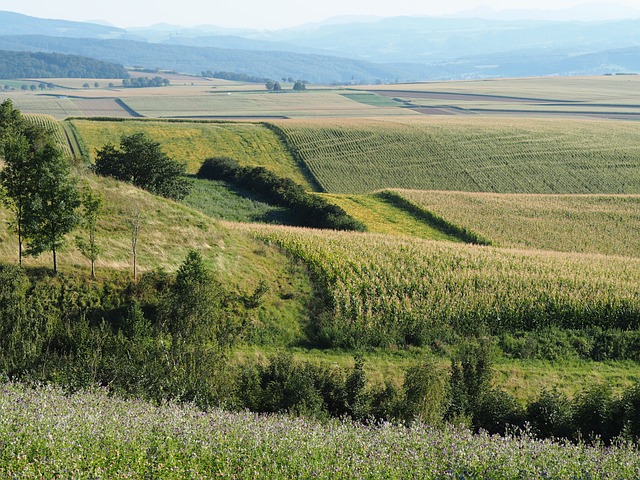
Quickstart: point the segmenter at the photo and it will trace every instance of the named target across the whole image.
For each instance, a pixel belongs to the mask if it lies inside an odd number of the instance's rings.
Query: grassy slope
[[[293,120],[277,122],[325,191],[333,193],[362,193],[384,188],[402,188],[438,190],[479,191],[509,193],[640,193],[640,131],[637,123],[624,121],[547,119],[478,117],[423,117],[416,119],[389,119]]]
[[[172,158],[178,161],[187,163],[189,173],[196,173],[204,160],[214,156],[229,156],[244,164],[254,166],[265,165],[279,175],[293,179],[307,188],[311,187],[291,156],[283,147],[276,136],[268,129],[259,124],[246,122],[226,123],[141,121],[137,120],[107,122],[75,119],[71,121],[81,136],[84,144],[90,154],[91,161],[95,160],[95,151],[108,143],[118,145],[120,137],[138,132],[144,132],[152,139],[161,143],[164,151]]]
[[[460,241],[456,238],[448,235],[424,222],[405,210],[397,207],[374,195],[351,195],[321,194],[324,198],[344,209],[349,215],[365,224],[368,232],[413,236],[421,238],[438,240]]]
[[[184,199],[184,203],[200,210],[214,218],[231,221],[285,224],[293,224],[293,218],[287,209],[268,204],[250,192],[221,181],[192,178],[193,187],[191,193]]]
[[[398,194],[427,210],[445,218],[454,223],[479,233],[498,245],[516,248],[536,248],[559,251],[607,254],[640,257],[640,195],[523,195],[400,190]]]
[[[188,206],[158,197],[126,184],[84,173],[82,180],[105,196],[104,209],[98,221],[97,241],[104,250],[96,263],[98,277],[106,270],[132,271],[131,236],[129,222],[136,209],[141,213],[141,225],[138,243],[138,265],[140,273],[159,268],[174,272],[192,248],[200,252],[211,269],[215,271],[225,283],[242,292],[250,294],[263,279],[270,286],[263,303],[253,321],[259,336],[277,338],[277,342],[294,342],[301,339],[300,320],[308,315],[307,306],[311,285],[304,268],[291,262],[278,250],[227,224],[221,223]],[[0,208],[0,263],[17,263],[17,238],[4,227],[11,216],[5,207]],[[61,271],[83,271],[89,274],[89,263],[73,245],[73,238],[69,237],[68,247],[58,256]],[[51,261],[49,253],[36,258],[25,258],[25,267],[50,267]],[[266,324],[271,332],[264,332]],[[82,234],[78,229],[74,234]]]

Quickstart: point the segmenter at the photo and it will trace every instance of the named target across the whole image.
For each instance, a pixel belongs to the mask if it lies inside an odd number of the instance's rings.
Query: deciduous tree
[[[102,250],[96,241],[96,229],[98,217],[104,202],[104,197],[99,193],[92,191],[90,187],[85,186],[81,193],[81,203],[82,209],[81,218],[81,222],[87,234],[86,238],[78,236],[76,239],[76,244],[81,252],[91,263],[91,278],[95,280],[95,262]]]
[[[51,140],[33,154],[33,175],[34,187],[30,193],[29,204],[26,209],[25,236],[27,240],[27,249],[26,254],[36,256],[45,251],[51,251],[53,258],[53,266],[54,272],[58,272],[57,253],[64,246],[66,234],[72,231],[78,223],[79,218],[76,211],[80,204],[80,197],[75,179],[70,175],[70,165],[59,149]]]
[[[120,180],[130,182],[139,187],[159,195],[178,200],[184,198],[190,192],[191,184],[185,175],[186,165],[173,160],[163,152],[159,143],[152,140],[143,133],[135,133],[121,138],[119,147],[108,144],[98,151],[94,170],[100,175],[111,176]]]

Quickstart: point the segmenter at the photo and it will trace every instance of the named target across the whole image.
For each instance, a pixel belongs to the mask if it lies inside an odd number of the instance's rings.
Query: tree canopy
[[[185,176],[186,165],[172,159],[162,151],[159,143],[152,140],[143,133],[133,133],[135,134],[122,136],[118,147],[108,144],[98,151],[95,166],[96,173],[132,183],[137,186],[156,194],[172,199],[179,200],[185,197],[190,192],[191,184]]]
[[[53,268],[57,273],[57,251],[65,244],[65,235],[75,228],[78,221],[76,210],[80,202],[75,179],[71,176],[69,163],[48,132],[24,121],[19,111],[13,108],[11,100],[5,100],[0,107],[0,150],[6,163],[0,175],[0,185],[3,191],[3,201],[14,213],[9,225],[18,235],[19,253],[19,261],[22,265],[23,249],[23,241],[28,245],[25,254],[36,256],[45,251],[51,251],[53,255]]]
[[[130,76],[123,66],[86,57],[56,53],[30,52],[0,51],[0,78],[6,79],[13,78],[127,78]]]

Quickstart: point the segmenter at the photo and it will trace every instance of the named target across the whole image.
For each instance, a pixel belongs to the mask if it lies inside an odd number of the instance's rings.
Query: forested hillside
[[[56,53],[4,51],[0,50],[0,78],[6,79],[17,78],[129,78],[128,74],[123,66],[86,57]]]

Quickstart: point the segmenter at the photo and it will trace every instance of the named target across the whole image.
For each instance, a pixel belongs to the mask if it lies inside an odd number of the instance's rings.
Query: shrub
[[[350,230],[363,231],[365,228],[363,224],[349,216],[342,208],[329,203],[321,197],[307,193],[304,188],[290,179],[279,177],[263,167],[242,167],[234,160],[227,157],[213,157],[205,161],[197,174],[198,178],[221,180],[237,184],[260,195],[266,199],[278,205],[291,209],[299,225],[317,228],[324,228],[340,230]]]
[[[541,438],[570,438],[572,434],[571,404],[566,396],[554,389],[551,391],[543,391],[539,398],[527,406],[526,413],[526,418],[530,425],[534,434]]]
[[[523,428],[525,421],[525,412],[522,406],[517,403],[516,399],[504,391],[493,389],[483,394],[479,402],[473,409],[472,423],[475,431],[484,430],[491,434],[498,434],[505,435],[510,429]]]

